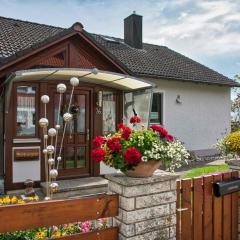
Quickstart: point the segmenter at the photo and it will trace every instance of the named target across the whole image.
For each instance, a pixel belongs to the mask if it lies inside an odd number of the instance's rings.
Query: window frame
[[[35,83],[27,82],[18,82],[13,84],[13,95],[14,99],[13,110],[14,127],[13,125],[14,131],[13,138],[16,139],[32,139],[39,138],[39,130],[38,126],[39,114],[39,100],[38,102],[39,96],[39,84]],[[36,88],[35,99],[35,133],[34,135],[22,136],[18,136],[17,133],[17,128],[16,124],[17,120],[17,88],[21,86],[27,86],[34,87]]]
[[[152,93],[151,109],[150,110],[149,124],[151,125],[154,124],[164,125],[164,108],[165,96],[165,92],[161,91],[156,92],[158,91]],[[153,106],[153,96],[154,94],[158,94],[161,99],[160,119],[159,118],[160,122],[151,122],[152,104]],[[159,114],[159,111],[158,112]]]

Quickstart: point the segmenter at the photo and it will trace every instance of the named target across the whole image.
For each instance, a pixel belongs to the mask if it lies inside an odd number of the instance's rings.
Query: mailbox
[[[236,179],[236,180],[225,181],[219,182],[214,183],[213,186],[214,195],[217,197],[219,197],[236,192],[240,191],[240,179]]]

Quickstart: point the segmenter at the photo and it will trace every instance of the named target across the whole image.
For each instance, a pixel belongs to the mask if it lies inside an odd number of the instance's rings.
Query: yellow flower
[[[17,203],[20,204],[24,204],[26,202],[24,200],[20,199],[18,199]]]
[[[36,237],[37,239],[41,239],[45,238],[45,233],[41,231],[36,233]]]
[[[11,198],[11,204],[16,204],[18,200],[16,196],[15,196]]]
[[[56,233],[55,231],[53,235],[55,236],[53,237],[60,237],[61,235],[62,234],[58,231]]]
[[[39,201],[39,197],[36,195],[34,198],[35,201]]]
[[[11,198],[10,200],[9,196],[7,196],[3,198],[3,204],[10,204],[11,202]]]
[[[28,197],[29,202],[30,201],[33,201],[35,199],[32,197]]]

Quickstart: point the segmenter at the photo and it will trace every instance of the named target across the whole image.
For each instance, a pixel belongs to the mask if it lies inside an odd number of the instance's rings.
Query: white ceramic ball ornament
[[[41,126],[42,128],[47,127],[49,123],[47,118],[41,118],[39,121],[40,128]]]
[[[52,178],[56,178],[58,175],[58,171],[55,169],[51,169],[49,173],[50,177]]]
[[[41,96],[41,102],[45,104],[47,104],[50,100],[49,96],[48,95],[45,95]]]
[[[55,190],[56,189],[59,187],[58,183],[54,182],[50,184],[50,188]]]
[[[51,128],[48,130],[48,134],[51,138],[52,137],[56,136],[56,132],[57,133],[55,128]]]
[[[43,154],[47,155],[45,154],[47,154],[47,149],[43,149]]]
[[[99,70],[97,68],[93,68],[91,71],[94,75],[98,74]]]
[[[70,80],[70,84],[75,87],[79,85],[79,79],[76,77],[72,77]]]
[[[64,84],[61,83],[57,85],[57,92],[62,94],[65,93],[67,88],[65,84]]]
[[[54,165],[55,162],[53,158],[49,158],[48,161],[48,163],[50,166]]]
[[[67,114],[66,112],[63,116],[64,121],[66,122],[70,122],[71,121],[73,117],[72,114],[71,114],[67,112]]]
[[[58,124],[56,126],[55,124],[55,129],[58,130],[59,130],[61,126]]]
[[[52,145],[48,145],[47,148],[47,153],[49,154],[53,154],[54,152],[54,146]]]
[[[62,160],[63,159],[59,156],[58,158],[57,156],[57,160],[58,162]]]

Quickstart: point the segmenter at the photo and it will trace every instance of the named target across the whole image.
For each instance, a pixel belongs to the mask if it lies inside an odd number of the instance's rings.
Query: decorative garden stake
[[[45,163],[45,167],[46,195],[45,200],[48,200],[52,198],[52,194],[58,189],[58,183],[55,182],[58,175],[59,162],[62,160],[61,154],[62,152],[63,144],[67,126],[72,120],[73,118],[72,114],[69,112],[71,107],[72,99],[75,87],[79,85],[79,79],[75,77],[70,78],[70,83],[72,86],[67,112],[63,114],[64,125],[63,128],[63,133],[60,146],[58,157],[57,157],[57,146],[59,129],[61,128],[60,123],[61,106],[62,102],[63,95],[67,89],[66,85],[61,83],[57,85],[57,91],[59,94],[59,103],[58,107],[57,120],[56,124],[54,128],[47,129],[49,124],[47,117],[47,109],[46,105],[50,102],[49,96],[45,95],[41,96],[41,101],[44,105],[44,117],[39,120],[39,124],[43,131],[44,148],[43,151]],[[50,139],[50,145],[48,145],[48,139]],[[55,143],[54,141],[55,138]]]

